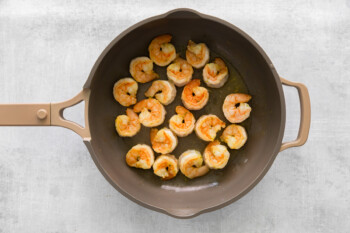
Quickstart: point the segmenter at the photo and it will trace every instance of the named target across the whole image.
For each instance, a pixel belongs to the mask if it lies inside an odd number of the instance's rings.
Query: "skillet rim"
[[[269,160],[256,178],[240,192],[240,194],[235,196],[230,199],[212,206],[194,209],[169,209],[144,202],[136,198],[120,187],[112,179],[102,166],[96,153],[93,148],[93,137],[84,139],[84,142],[89,151],[94,162],[99,170],[108,182],[125,197],[142,206],[155,211],[163,213],[176,218],[191,218],[207,212],[213,211],[224,207],[236,201],[242,197],[255,187],[267,173],[280,150],[284,134],[286,117],[286,110],[284,94],[280,78],[274,66],[268,56],[255,40],[254,40],[246,33],[234,25],[226,21],[216,17],[200,13],[200,12],[187,8],[178,8],[168,12],[145,19],[131,26],[119,34],[116,38],[112,40],[99,56],[91,70],[87,80],[83,87],[85,89],[90,89],[91,84],[97,70],[108,52],[127,34],[136,28],[137,28],[152,21],[174,16],[185,18],[196,17],[207,19],[222,24],[235,31],[248,41],[262,56],[267,63],[271,72],[274,77],[276,86],[279,94],[281,119],[279,133],[272,153]],[[89,109],[90,101],[87,107],[87,113],[90,114]],[[89,127],[90,125],[90,121],[88,121]]]

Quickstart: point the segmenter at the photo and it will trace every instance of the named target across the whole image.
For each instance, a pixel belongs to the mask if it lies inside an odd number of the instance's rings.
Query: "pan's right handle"
[[[296,147],[304,145],[307,140],[309,133],[310,126],[311,120],[311,107],[309,93],[307,88],[304,84],[292,82],[288,80],[281,78],[280,77],[282,84],[289,86],[291,86],[297,88],[300,100],[301,115],[300,120],[300,124],[298,136],[296,140],[289,142],[283,142],[280,151],[282,151],[288,148],[292,147]]]

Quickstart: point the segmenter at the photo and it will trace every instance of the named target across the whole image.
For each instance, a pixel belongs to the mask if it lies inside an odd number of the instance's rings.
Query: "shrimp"
[[[223,60],[219,58],[215,58],[214,62],[206,64],[203,70],[203,78],[205,83],[210,87],[214,88],[218,88],[222,87],[227,80],[228,78],[228,69]]]
[[[209,94],[208,90],[204,87],[200,87],[200,81],[199,79],[195,79],[191,81],[184,87],[181,98],[184,105],[187,109],[192,110],[199,110],[203,108],[207,103],[209,99]]]
[[[190,111],[185,108],[181,106],[177,106],[175,112],[176,110],[177,115],[173,115],[170,119],[169,122],[169,126],[172,131],[178,136],[180,137],[184,137],[188,135],[193,132],[195,125],[195,119],[193,115]]]
[[[158,153],[165,154],[171,153],[176,147],[178,143],[178,139],[177,138],[170,129],[166,128],[159,130],[155,128],[152,128],[150,132],[150,137],[152,145],[153,150]]]
[[[214,141],[209,143],[205,149],[203,155],[205,163],[209,168],[214,169],[220,169],[224,168],[227,164],[230,157],[230,154],[226,146],[222,145],[219,144],[221,143],[217,140]]]
[[[165,105],[172,103],[176,96],[176,88],[173,83],[163,80],[156,80],[158,81],[154,81],[149,89],[145,92],[145,96],[148,97],[154,97],[161,103]]]
[[[226,124],[222,121],[215,115],[211,114],[207,115],[204,115],[199,118],[195,126],[195,131],[198,137],[203,140],[206,141],[213,141],[216,137],[217,132],[221,130],[221,128],[225,128]]]
[[[205,43],[201,43],[195,44],[191,39],[188,43],[186,53],[186,58],[189,64],[191,64],[193,67],[198,69],[203,67],[209,60],[209,50]]]
[[[224,101],[222,109],[226,119],[232,123],[238,123],[242,122],[250,116],[251,108],[247,102],[251,99],[251,95],[238,93],[236,94],[231,94],[227,96],[226,97]]]
[[[159,76],[153,69],[153,62],[147,57],[136,57],[138,58],[134,58],[130,63],[130,66],[129,71],[132,76],[137,82],[144,83],[151,81],[155,79],[159,78]]]
[[[140,123],[147,127],[152,127],[161,125],[164,122],[166,111],[164,107],[158,100],[151,98],[147,99],[145,99],[140,101],[135,105],[133,109],[136,113],[140,112],[139,117]]]
[[[169,79],[173,81],[176,86],[181,87],[187,84],[192,79],[193,69],[191,65],[185,60],[181,58],[176,58],[172,64],[167,67],[167,75]]]
[[[248,137],[246,132],[245,128],[239,125],[233,124],[231,125],[229,125],[223,132],[223,133],[220,138],[223,141],[227,143],[227,144],[230,149],[240,149],[246,142]]]
[[[187,177],[191,179],[201,176],[205,175],[209,170],[209,168],[207,165],[203,164],[203,158],[200,152],[195,150],[188,150],[184,152],[183,152],[179,158],[179,163],[180,171]]]
[[[115,126],[118,133],[121,137],[131,137],[135,135],[140,131],[141,127],[138,115],[131,109],[129,107],[126,111],[126,115],[118,115],[115,121]]]
[[[119,102],[122,106],[126,106],[127,107],[132,105],[136,103],[137,101],[136,96],[138,89],[138,85],[136,81],[134,79],[130,78],[122,78],[114,84],[113,91],[113,93],[115,100]]]
[[[165,66],[171,63],[176,57],[176,51],[174,45],[170,43],[172,36],[168,34],[164,34],[166,35],[161,35],[153,39],[150,44],[148,48],[149,54],[152,61],[159,66]]]
[[[175,157],[174,155],[162,155],[158,157],[157,157],[153,165],[153,170],[156,175],[161,177],[164,180],[168,180],[174,178],[177,174],[179,169],[178,168],[178,161]]]
[[[143,144],[139,144],[134,146],[127,152],[126,157],[126,163],[131,167],[133,167],[145,169],[150,169],[152,166],[154,162],[154,153],[150,146]]]

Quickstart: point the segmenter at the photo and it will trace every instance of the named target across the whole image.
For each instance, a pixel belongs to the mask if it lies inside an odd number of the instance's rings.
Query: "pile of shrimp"
[[[218,57],[211,60],[209,47],[203,42],[197,43],[191,40],[188,41],[185,57],[181,58],[172,42],[172,34],[163,34],[152,39],[148,48],[148,56],[142,55],[131,60],[129,67],[130,76],[121,78],[114,84],[113,91],[114,99],[125,108],[126,115],[122,114],[117,116],[115,120],[116,133],[122,138],[133,137],[139,133],[144,127],[150,128],[149,143],[135,144],[127,153],[125,159],[128,166],[140,169],[153,169],[153,173],[163,180],[174,179],[180,171],[184,176],[190,179],[206,175],[212,169],[222,169],[228,164],[232,150],[238,150],[245,146],[248,136],[246,130],[240,123],[249,117],[252,109],[248,103],[252,97],[243,93],[230,93],[223,101],[222,107],[223,115],[226,119],[221,119],[213,113],[201,115],[196,119],[193,111],[203,110],[209,101],[209,88],[222,88],[229,78],[229,70],[223,59]],[[180,156],[173,155],[179,142],[178,137],[186,137],[194,132],[199,139],[208,142],[203,152],[193,149],[182,151]],[[175,114],[169,118],[168,126],[163,125],[167,114],[165,106],[174,109]],[[138,93],[140,84],[152,82],[144,94],[144,98]],[[155,66],[166,67],[166,80],[155,71]],[[202,69],[202,78],[191,79],[195,69]],[[171,106],[176,98],[179,91],[183,105]],[[202,80],[206,86],[201,84]]]

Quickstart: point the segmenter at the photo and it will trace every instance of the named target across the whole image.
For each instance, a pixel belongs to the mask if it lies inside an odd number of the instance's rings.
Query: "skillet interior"
[[[245,193],[262,178],[278,152],[281,142],[284,128],[285,114],[283,94],[275,71],[271,68],[269,60],[249,41],[238,31],[232,29],[228,24],[217,21],[209,17],[202,18],[187,12],[178,12],[163,18],[157,18],[138,25],[113,43],[92,74],[89,108],[89,122],[92,138],[91,142],[97,164],[100,169],[112,184],[129,197],[136,201],[178,217],[186,217],[196,214],[200,211],[211,209],[233,201]],[[172,42],[179,51],[184,50],[189,39],[206,43],[211,50],[222,57],[237,70],[238,74],[243,77],[245,85],[236,81],[230,81],[221,89],[211,89],[209,102],[206,108],[195,113],[196,119],[201,115],[207,113],[217,114],[221,119],[225,119],[220,108],[225,95],[231,92],[249,92],[253,97],[251,104],[253,111],[249,120],[242,124],[248,128],[248,143],[238,152],[233,152],[229,163],[224,170],[212,172],[201,178],[189,180],[182,175],[171,181],[162,181],[150,171],[142,171],[128,167],[125,162],[125,155],[132,145],[138,143],[149,143],[149,130],[144,127],[135,139],[122,139],[116,133],[114,127],[115,117],[120,114],[125,114],[125,109],[114,100],[112,90],[114,83],[120,78],[131,76],[128,70],[130,60],[138,56],[148,56],[147,47],[154,36],[170,32],[174,36]],[[191,148],[202,151],[207,143],[201,141],[193,134],[180,140],[178,146],[173,153],[178,157],[184,150]],[[181,103],[178,96],[176,101],[168,106],[167,120],[174,114],[175,106]],[[138,100],[144,98],[143,93],[150,84],[140,85]],[[156,71],[160,72],[162,79],[166,79],[165,74],[157,66]],[[196,71],[194,78],[201,78],[200,72]],[[182,88],[177,88],[178,94],[181,94]],[[235,71],[230,67],[231,77]]]

